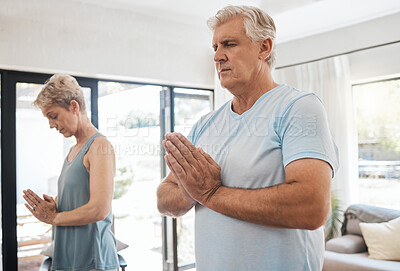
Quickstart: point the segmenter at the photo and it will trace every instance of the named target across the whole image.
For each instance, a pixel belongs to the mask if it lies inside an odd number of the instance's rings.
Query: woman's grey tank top
[[[116,249],[116,239],[111,231],[112,215],[111,211],[104,220],[86,225],[78,226],[55,226],[55,239],[53,263],[52,270],[75,270],[84,271],[94,269],[107,270],[119,267]],[[58,212],[70,211],[88,203],[90,196],[90,175],[83,163],[83,159],[95,138],[102,135],[99,132],[90,137],[72,161],[68,163],[68,156],[66,157],[58,182]]]

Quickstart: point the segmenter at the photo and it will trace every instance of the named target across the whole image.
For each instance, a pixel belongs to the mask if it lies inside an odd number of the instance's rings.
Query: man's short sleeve
[[[324,108],[318,97],[313,94],[307,94],[291,102],[284,111],[277,131],[282,143],[282,153],[284,166],[293,161],[304,158],[313,158],[323,160],[330,164],[334,173],[338,167],[338,151],[330,133],[326,113]]]

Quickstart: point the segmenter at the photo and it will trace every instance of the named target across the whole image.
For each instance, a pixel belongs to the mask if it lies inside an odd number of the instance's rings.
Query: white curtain
[[[353,99],[351,87],[349,64],[347,56],[340,56],[327,59],[280,69],[274,71],[275,82],[288,84],[301,90],[312,91],[321,99],[325,107],[327,113],[330,129],[335,142],[339,150],[339,156],[340,168],[336,173],[332,185],[332,189],[340,199],[342,207],[345,208],[349,205],[358,201],[358,190],[357,186],[358,174],[358,160],[357,133],[355,121],[355,111],[353,105]]]

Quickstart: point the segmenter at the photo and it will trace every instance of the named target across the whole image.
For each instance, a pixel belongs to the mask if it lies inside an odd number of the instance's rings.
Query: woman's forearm
[[[90,224],[99,221],[104,220],[110,211],[111,206],[105,206],[105,204],[98,204],[90,202],[80,207],[70,211],[58,212],[55,217],[52,224],[55,226],[77,226]]]

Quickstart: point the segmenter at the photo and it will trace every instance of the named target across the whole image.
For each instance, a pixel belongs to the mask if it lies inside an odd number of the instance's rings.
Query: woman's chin
[[[67,133],[63,133],[62,135],[66,138],[70,138],[72,135],[73,134]]]

